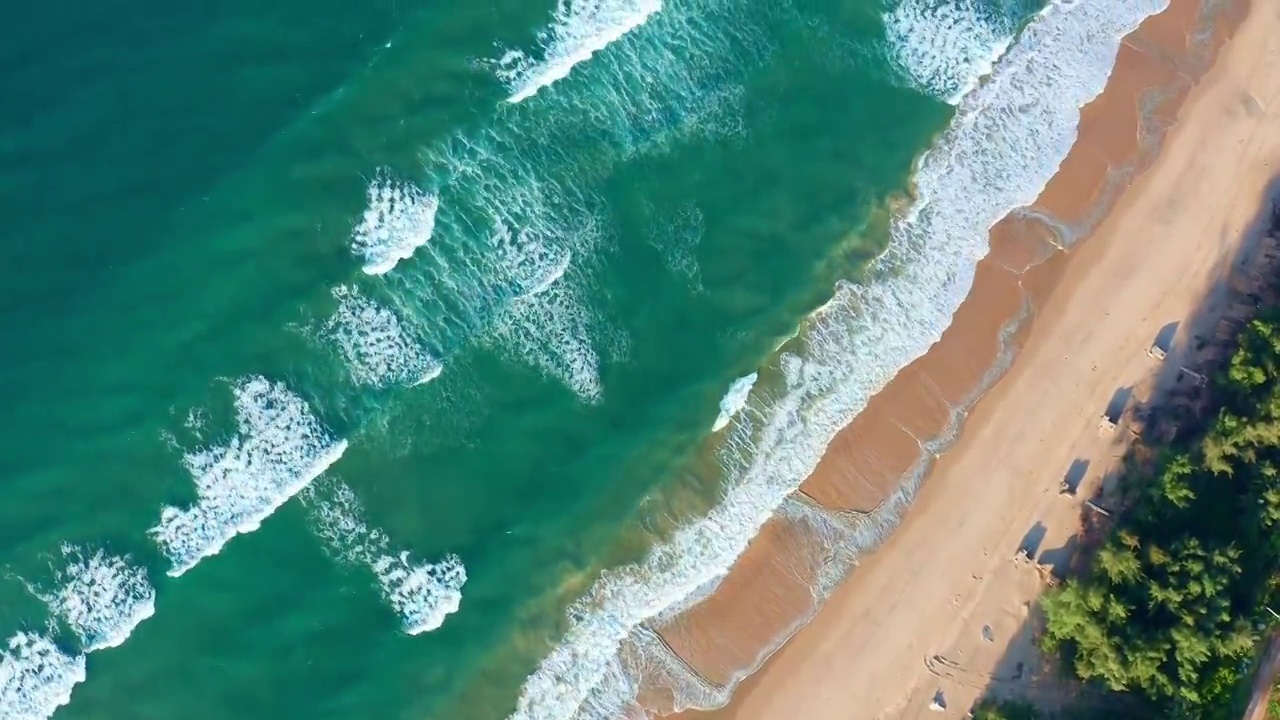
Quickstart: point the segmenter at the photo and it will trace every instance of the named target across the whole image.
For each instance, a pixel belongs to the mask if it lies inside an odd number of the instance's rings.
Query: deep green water
[[[671,0],[637,27],[518,104],[497,60],[515,49],[538,61],[548,44],[537,33],[557,23],[552,2],[225,2],[206,9],[136,0],[83,6],[25,4],[0,25],[0,558],[0,635],[44,630],[54,615],[26,586],[57,590],[62,544],[129,557],[155,587],[155,612],[119,647],[92,652],[60,720],[503,718],[514,710],[523,682],[566,631],[565,609],[606,567],[640,558],[648,547],[715,504],[732,469],[719,449],[747,441],[748,430],[710,432],[730,383],[772,362],[756,392],[777,401],[789,386],[774,350],[887,244],[891,204],[906,197],[913,165],[956,112],[946,101],[1041,4],[1030,0]],[[257,374],[287,390],[346,451],[309,490],[178,577],[154,533],[163,506],[191,507],[198,499],[183,455],[227,445],[235,435],[233,389]],[[369,276],[350,247],[371,188],[417,189],[440,202],[431,240],[385,275]],[[403,551],[416,567],[455,555],[467,572],[460,606],[437,630],[409,636],[368,560]],[[245,449],[230,481],[298,470],[267,467],[299,428],[296,416],[273,436],[285,444]],[[910,6],[937,28],[905,39],[886,31],[886,18]],[[46,633],[71,657],[87,644],[65,621]],[[26,720],[13,683],[0,717]],[[634,17],[643,3],[599,0]],[[589,36],[582,13],[558,21]],[[438,378],[411,384],[439,362]],[[307,462],[317,447],[293,448]]]

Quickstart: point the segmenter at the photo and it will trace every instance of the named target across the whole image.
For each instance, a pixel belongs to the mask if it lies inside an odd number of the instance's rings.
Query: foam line
[[[977,87],[981,78],[991,73],[997,60],[1008,50],[1017,28],[1007,14],[984,9],[977,0],[900,0],[884,16],[891,63],[917,88],[953,105],[958,104],[963,97]]]

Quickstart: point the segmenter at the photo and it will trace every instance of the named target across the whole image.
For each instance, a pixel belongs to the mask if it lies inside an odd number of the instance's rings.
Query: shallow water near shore
[[[1072,142],[1075,113],[1105,82],[1118,37],[1164,3],[1050,5],[1000,0],[516,3],[443,8],[399,0],[348,7],[230,5],[211,15],[179,8],[104,6],[73,20],[33,6],[0,43],[0,177],[8,341],[0,358],[0,563],[0,636],[9,637],[0,718],[443,717],[589,718],[715,705],[766,648],[753,645],[725,669],[698,667],[696,608],[775,511],[812,567],[794,592],[821,597],[878,529],[851,529],[792,495],[832,436],[891,375],[934,341],[967,291],[991,222],[1035,197]]]

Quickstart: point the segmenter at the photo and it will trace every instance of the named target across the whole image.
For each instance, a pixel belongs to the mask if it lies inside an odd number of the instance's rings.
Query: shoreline
[[[941,496],[964,494],[949,477],[986,442],[993,416],[1020,402],[1011,386],[1027,384],[1028,366],[1045,365],[1044,347],[1068,310],[1063,308],[1090,278],[1116,271],[1102,262],[1120,241],[1115,230],[1135,200],[1160,184],[1159,166],[1180,133],[1168,131],[1209,101],[1202,98],[1223,81],[1200,82],[1222,73],[1220,52],[1244,21],[1246,3],[1176,0],[1124,39],[1104,92],[1082,109],[1076,143],[1033,206],[1010,213],[990,231],[990,251],[978,264],[972,287],[941,339],[924,355],[901,370],[833,440],[816,469],[800,487],[800,502],[789,501],[763,529],[713,594],[680,621],[698,632],[663,628],[657,634],[694,675],[717,686],[728,685],[762,639],[795,634],[743,682],[725,708],[709,713],[717,718],[848,717],[848,706],[832,707],[832,693],[859,706],[870,700],[865,717],[895,717],[920,704],[914,694],[905,702],[885,702],[893,681],[931,669],[909,618],[899,635],[869,627],[882,622],[884,609],[897,616],[914,600],[887,578],[909,582],[916,573],[902,568],[903,534],[911,529],[921,543],[937,545],[946,535],[922,526],[937,518]],[[865,556],[809,621],[795,611],[815,605],[811,590],[822,578],[805,576],[804,532],[794,520],[807,504],[845,518],[867,516],[895,495],[913,467],[927,478],[919,497],[892,534]],[[989,564],[990,547],[1009,543],[991,527],[980,547],[982,557],[955,555],[948,564]],[[1046,403],[1088,413],[1096,434],[1096,407],[1080,408],[1058,388],[1046,388]],[[1055,491],[1067,464],[1034,470],[1035,482]],[[1048,547],[1075,534],[1066,513],[1042,541]],[[971,591],[953,595],[950,612],[982,605]],[[836,655],[849,662],[846,683],[826,677]],[[1160,325],[1150,331],[1127,329],[1133,343],[1148,344]],[[905,641],[908,649],[885,663],[883,646]],[[1061,381],[1081,380],[1071,374],[1098,374],[1099,362],[1090,369],[1070,368]],[[970,705],[951,699],[947,716],[962,716]],[[1023,534],[1015,515],[1003,519],[1005,533]],[[853,647],[831,647],[832,634],[845,635]],[[954,498],[958,507],[985,511],[977,501]],[[1129,273],[1149,285],[1152,274],[1133,267]],[[1275,19],[1261,19],[1256,5],[1249,16],[1255,27]],[[988,378],[1004,356],[1013,366]],[[958,437],[946,437],[947,426],[959,418]],[[1039,595],[1039,578],[1019,592]],[[995,470],[987,463],[969,462],[978,472]],[[986,573],[973,573],[971,578],[981,590]],[[686,711],[679,717],[704,717],[706,712]],[[1028,585],[1025,578],[1003,578],[1007,583]],[[1201,262],[1197,267],[1205,279],[1210,268]],[[694,634],[715,639],[694,643]],[[1128,357],[1109,361],[1122,366]]]

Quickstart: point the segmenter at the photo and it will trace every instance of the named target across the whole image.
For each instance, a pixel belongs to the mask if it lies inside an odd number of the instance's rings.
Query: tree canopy
[[[1265,610],[1280,574],[1280,534],[1275,532],[1280,516],[1280,322],[1273,318],[1253,320],[1241,333],[1238,348],[1212,390],[1218,410],[1205,430],[1160,450],[1152,477],[1129,479],[1143,484],[1143,490],[1112,536],[1100,547],[1087,574],[1043,598],[1046,627],[1041,641],[1047,651],[1060,652],[1081,679],[1096,682],[1113,691],[1137,694],[1170,718],[1212,718],[1228,705],[1262,631],[1274,618]]]

